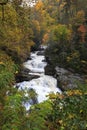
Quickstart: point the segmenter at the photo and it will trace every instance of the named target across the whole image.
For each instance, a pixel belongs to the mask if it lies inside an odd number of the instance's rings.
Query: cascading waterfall
[[[43,100],[47,100],[47,95],[50,93],[54,92],[54,93],[58,92],[61,93],[61,91],[57,86],[57,80],[51,76],[45,75],[44,72],[44,67],[48,64],[45,62],[45,58],[44,55],[38,55],[38,52],[40,51],[35,51],[37,52],[31,53],[30,58],[31,56],[31,60],[28,60],[28,61],[24,63],[24,66],[30,70],[29,75],[38,75],[41,77],[34,79],[33,79],[30,81],[24,81],[20,83],[18,83],[19,89],[23,89],[21,90],[25,91],[27,97],[28,95],[26,90],[34,90],[37,94],[37,102],[39,103],[45,101]],[[27,110],[29,110],[30,106],[35,103],[32,103],[32,100],[29,100],[29,102],[25,103],[25,106]]]

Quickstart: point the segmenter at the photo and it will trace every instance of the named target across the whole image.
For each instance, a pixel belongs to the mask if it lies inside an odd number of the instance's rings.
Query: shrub
[[[47,121],[49,129],[50,130],[53,128],[53,130],[67,130],[65,129],[70,130],[70,129],[73,130],[86,130],[87,128],[87,91],[84,92],[80,90],[73,90],[71,91],[72,90],[68,91],[62,94],[63,95],[57,94],[55,97],[55,99],[51,99],[52,101],[52,109],[51,114],[48,114],[48,119]]]

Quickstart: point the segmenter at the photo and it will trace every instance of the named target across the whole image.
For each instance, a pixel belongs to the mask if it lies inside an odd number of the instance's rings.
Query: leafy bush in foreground
[[[29,120],[30,130],[86,130],[87,128],[87,92],[82,90],[72,90],[65,92],[62,94],[53,94],[53,93],[49,95],[50,99],[49,100],[42,103],[38,104],[34,106],[32,106],[29,116]],[[81,85],[86,88],[87,86]]]
[[[87,128],[87,92],[83,92],[80,90],[71,90],[73,91],[68,91],[61,95],[56,95],[52,102],[52,109],[51,114],[48,114],[47,122],[49,129],[49,130],[53,129],[51,130],[86,130]]]

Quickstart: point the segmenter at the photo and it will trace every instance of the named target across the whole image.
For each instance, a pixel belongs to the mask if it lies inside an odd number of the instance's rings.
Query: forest
[[[34,0],[27,0],[27,4],[24,0],[0,0],[0,130],[87,130],[87,0],[35,0],[35,3],[32,7],[32,3],[34,3]],[[25,106],[24,108],[23,102],[27,102],[30,97],[26,98],[24,91],[18,91],[18,87],[14,87],[16,83],[16,77],[21,71],[23,67],[23,63],[27,60],[30,55],[30,51],[37,51],[40,45],[48,46],[45,51],[45,56],[49,61],[52,67],[58,66],[67,69],[73,73],[77,73],[84,78],[84,82],[78,84],[78,88],[71,90],[63,91],[63,94],[57,94],[51,93],[48,95],[49,99],[39,104],[32,105],[29,111],[26,111]],[[36,92],[31,92],[31,96],[36,97]]]

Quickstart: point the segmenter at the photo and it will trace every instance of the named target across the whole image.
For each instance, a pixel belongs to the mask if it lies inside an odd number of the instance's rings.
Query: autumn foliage
[[[70,70],[75,73],[79,73],[81,75],[85,75],[85,80],[87,80],[87,20],[87,0],[36,0],[35,6],[28,6],[21,0],[9,0],[3,9],[0,4],[0,130],[86,130],[87,128],[87,85],[81,84],[82,89],[70,91],[65,92],[61,94],[49,94],[49,100],[42,103],[32,106],[30,111],[26,111],[23,102],[27,102],[30,97],[29,96],[27,100],[23,91],[18,91],[18,89],[14,86],[16,82],[16,76],[22,68],[22,63],[27,60],[27,56],[28,58],[31,50],[34,51],[38,49],[39,45],[44,44],[48,46],[45,52],[45,56],[50,60],[51,66],[55,67],[58,66],[66,68]],[[36,96],[36,93],[31,94],[31,96]],[[34,0],[30,0],[29,2],[33,2]],[[2,19],[2,15],[4,15],[4,19]],[[5,0],[1,0],[0,2],[6,1]],[[80,88],[80,86],[77,87]]]

